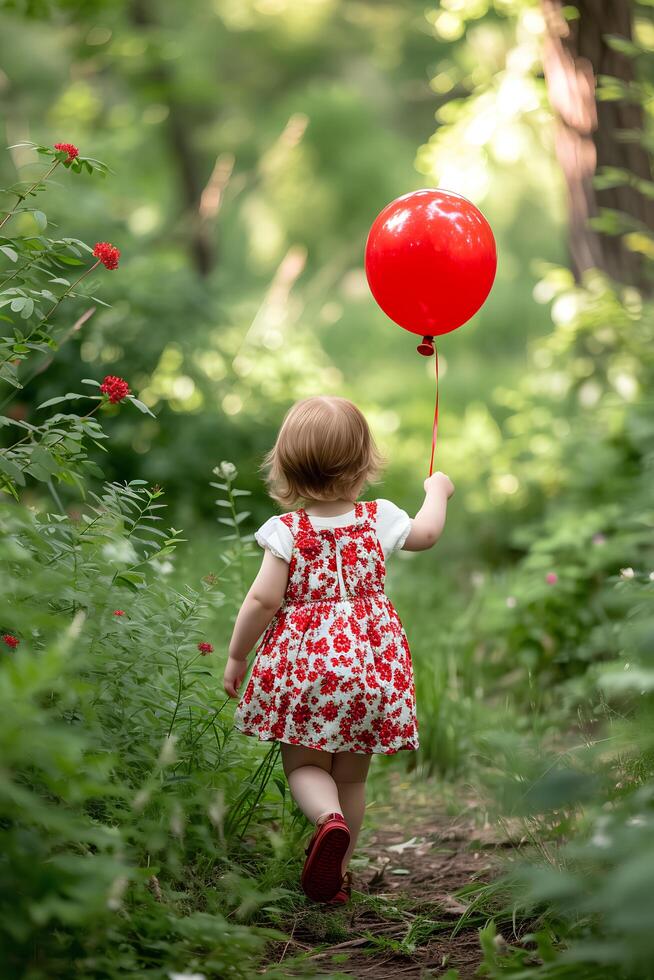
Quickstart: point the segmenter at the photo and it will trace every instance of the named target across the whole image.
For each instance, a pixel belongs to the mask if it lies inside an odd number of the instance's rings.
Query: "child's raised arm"
[[[438,540],[443,530],[445,523],[448,500],[454,492],[454,486],[451,480],[442,472],[436,472],[424,481],[425,500],[413,521],[411,530],[403,546],[403,550],[412,551],[418,551],[430,549]]]
[[[260,569],[245,598],[237,616],[229,648],[228,657],[223,680],[224,688],[229,697],[238,697],[238,689],[247,671],[247,656],[261,635],[270,623],[282,603],[288,579],[289,567],[288,563],[265,549]]]

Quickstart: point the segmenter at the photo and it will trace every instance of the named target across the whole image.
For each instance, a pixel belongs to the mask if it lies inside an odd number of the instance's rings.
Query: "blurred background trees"
[[[7,141],[71,139],[91,155],[110,160],[116,177],[104,187],[93,187],[82,214],[76,207],[77,187],[60,186],[55,206],[60,216],[74,216],[75,235],[117,241],[124,253],[120,292],[103,294],[113,309],[99,309],[27,396],[37,402],[95,368],[125,375],[158,417],[127,429],[117,421],[110,475],[139,475],[168,487],[179,523],[211,512],[205,488],[210,463],[233,457],[254,488],[258,463],[288,402],[315,389],[349,394],[362,404],[391,460],[389,491],[415,506],[420,488],[403,490],[406,469],[419,474],[426,465],[432,383],[406,335],[387,321],[370,300],[362,269],[363,245],[371,221],[384,204],[402,192],[435,182],[468,195],[486,211],[499,237],[500,261],[496,291],[479,319],[443,345],[445,412],[441,464],[451,467],[447,443],[466,427],[494,423],[490,392],[525,371],[527,341],[547,329],[547,312],[532,303],[537,261],[564,259],[562,181],[551,151],[550,118],[538,61],[544,21],[532,3],[480,4],[429,10],[420,3],[196,3],[190,9],[145,1],[53,7],[49,20],[4,13],[2,104]],[[36,172],[32,156],[18,150],[3,160],[3,177]],[[29,411],[31,401],[17,398],[14,411]]]

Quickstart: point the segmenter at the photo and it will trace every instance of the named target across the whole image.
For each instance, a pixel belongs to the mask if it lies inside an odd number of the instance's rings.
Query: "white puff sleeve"
[[[273,555],[290,563],[293,542],[293,537],[291,531],[281,520],[279,516],[273,516],[266,521],[254,534],[255,539],[262,548],[270,550]]]
[[[401,509],[391,501],[384,499],[377,499],[377,513],[376,528],[377,536],[382,547],[385,557],[402,548],[411,530],[413,522],[406,511]]]

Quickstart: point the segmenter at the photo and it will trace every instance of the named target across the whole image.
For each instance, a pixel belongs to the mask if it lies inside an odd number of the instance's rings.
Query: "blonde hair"
[[[367,422],[360,410],[346,398],[327,396],[316,396],[298,402],[290,408],[284,419],[275,444],[265,457],[263,464],[270,496],[279,503],[288,507],[300,500],[313,500],[350,499],[360,493],[364,486],[377,478],[384,461],[375,444]]]

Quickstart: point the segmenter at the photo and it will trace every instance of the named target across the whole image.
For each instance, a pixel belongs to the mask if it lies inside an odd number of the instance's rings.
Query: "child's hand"
[[[424,489],[426,493],[431,489],[442,489],[445,493],[448,499],[452,496],[455,490],[454,485],[448,476],[439,471],[427,478],[424,482]]]
[[[232,657],[229,657],[225,668],[223,680],[224,690],[230,697],[235,698],[239,697],[238,690],[247,672],[247,660],[238,660]]]

